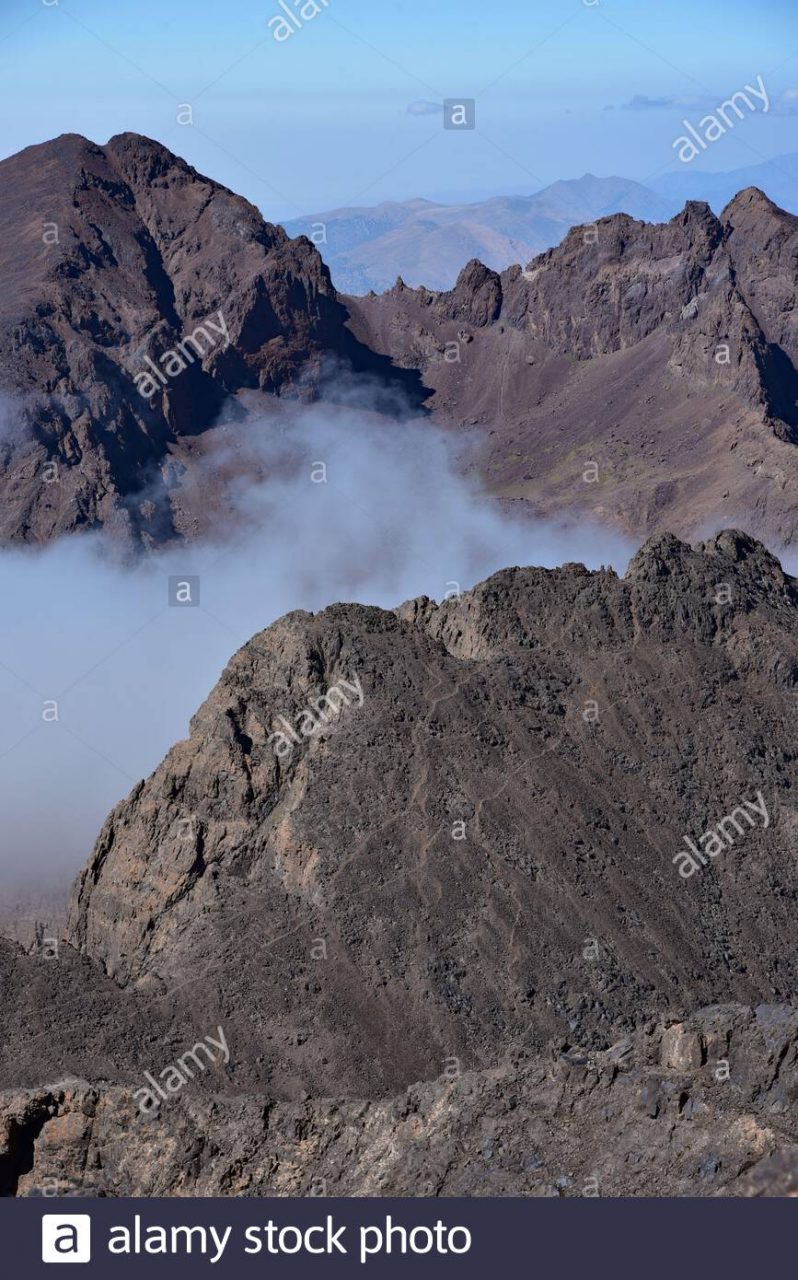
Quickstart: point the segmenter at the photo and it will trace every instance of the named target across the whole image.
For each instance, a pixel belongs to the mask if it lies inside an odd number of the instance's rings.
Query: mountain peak
[[[174,166],[192,173],[197,172],[190,164],[157,139],[131,131],[114,134],[101,149],[112,158],[118,156],[149,158],[157,157],[160,161],[169,166]]]
[[[3,161],[0,222],[0,388],[22,401],[30,433],[20,432],[27,461],[21,481],[19,456],[0,469],[0,536],[46,539],[77,526],[111,523],[139,540],[175,536],[170,516],[152,515],[152,504],[137,496],[160,467],[171,442],[203,429],[213,420],[224,397],[249,388],[289,393],[327,357],[391,374],[386,359],[362,348],[344,327],[345,315],[315,244],[289,240],[283,229],[267,223],[254,205],[203,175],[156,140],[129,131],[115,135],[103,148],[78,134],[68,134]],[[163,359],[210,317],[216,318],[192,359],[183,360],[182,376],[165,374]],[[48,461],[64,468],[64,501],[54,504],[39,475]]]
[[[103,152],[99,145],[90,139],[78,133],[68,132],[42,142],[30,145],[19,152],[0,161],[0,169],[22,171],[29,167],[38,168],[51,162],[71,164],[82,155],[95,156],[102,156]]]
[[[111,136],[105,144],[107,148],[113,149],[123,146],[140,146],[144,148],[154,148],[173,154],[169,149],[155,139],[135,131],[126,130]]]
[[[112,166],[117,169],[132,186],[147,186],[156,178],[167,174],[178,175],[182,178],[197,179],[216,190],[221,191],[228,190],[214,181],[200,174],[186,161],[171,151],[168,147],[156,140],[134,132],[125,132],[113,136],[102,149]]]
[[[735,528],[722,529],[705,541],[691,545],[667,531],[655,534],[646,540],[631,563],[638,564],[664,562],[675,566],[687,556],[699,555],[704,556],[724,557],[738,564],[753,559],[775,564],[779,563],[762,542],[745,532]]]
[[[703,201],[690,200],[685,203],[683,210],[672,219],[673,223],[706,235],[715,244],[719,243],[722,237],[723,226],[707,202]]]
[[[685,204],[684,208],[679,216],[686,218],[703,220],[716,218],[710,206],[706,201],[696,200],[688,200]]]
[[[733,222],[742,215],[763,214],[791,217],[774,202],[759,188],[755,186],[750,186],[738,192],[722,211],[721,220],[726,223]]]
[[[685,561],[694,555],[691,546],[669,532],[665,531],[649,537],[629,563],[625,576],[628,582],[670,577],[684,566]]]
[[[740,590],[738,595],[749,607],[753,601],[788,597],[795,600],[794,581],[784,571],[779,561],[761,541],[738,529],[730,528],[718,532],[708,540],[691,545],[666,532],[650,537],[630,562],[626,575],[626,582],[641,583],[676,578],[682,583],[692,583],[701,597],[704,593],[701,584],[737,578]]]

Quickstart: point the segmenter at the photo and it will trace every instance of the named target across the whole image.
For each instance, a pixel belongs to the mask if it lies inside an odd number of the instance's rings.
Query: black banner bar
[[[782,1268],[794,1257],[797,1208],[789,1199],[633,1200],[563,1199],[520,1200],[150,1199],[137,1200],[32,1198],[0,1202],[0,1224],[3,1246],[0,1274],[53,1277],[52,1267],[63,1261],[79,1265],[78,1275],[101,1278],[162,1276],[285,1277],[371,1278],[416,1277],[501,1280],[514,1275],[561,1280],[641,1280],[706,1280],[707,1275],[744,1280]]]

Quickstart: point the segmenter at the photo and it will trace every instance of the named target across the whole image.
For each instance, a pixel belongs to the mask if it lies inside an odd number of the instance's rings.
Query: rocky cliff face
[[[447,293],[397,286],[381,297],[342,298],[313,244],[266,223],[255,208],[147,138],[125,133],[102,147],[70,134],[0,163],[0,418],[10,418],[0,432],[0,540],[41,541],[74,529],[101,526],[146,544],[195,534],[203,523],[191,510],[190,473],[218,416],[242,417],[241,395],[254,388],[279,396],[316,394],[330,365],[373,375],[372,384],[388,391],[384,404],[423,406],[449,427],[473,427],[466,456],[499,495],[528,502],[540,513],[586,512],[640,534],[670,528],[685,536],[735,521],[773,542],[791,543],[798,533],[794,502],[798,429],[798,336],[795,330],[796,220],[753,188],[740,193],[719,217],[695,201],[667,224],[647,224],[621,213],[572,230],[559,247],[500,274],[472,261]]]
[[[556,571],[509,569],[442,607],[421,599],[393,613],[353,605],[288,616],[239,650],[192,724],[191,735],[110,815],[72,898],[68,938],[119,983],[165,997],[178,990],[193,1019],[227,1020],[238,1057],[278,1097],[346,1091],[372,1097],[439,1074],[452,1056],[474,1071],[493,1065],[497,1052],[566,1032],[596,1044],[645,1017],[682,1016],[704,1003],[788,999],[798,974],[789,936],[798,882],[790,852],[794,829],[792,711],[798,674],[797,588],[762,547],[741,534],[727,533],[694,550],[669,537],[653,540],[633,561],[625,579],[571,565]],[[721,859],[682,879],[677,853],[757,794],[767,810]]]
[[[415,1085],[395,1097],[372,1101],[334,1098],[275,1103],[270,1097],[204,1093],[195,1084],[163,1105],[158,1117],[142,1117],[132,1088],[68,1078],[48,1087],[0,1092],[0,1195],[473,1196],[795,1195],[798,1184],[798,1151],[794,1104],[798,1085],[798,1014],[788,1006],[725,1006],[700,1011],[684,1023],[647,1026],[596,1052],[567,1040],[552,1041],[540,1055],[522,1051],[494,1069]]]
[[[209,427],[229,394],[252,387],[279,394],[311,389],[323,362],[332,358],[391,377],[387,362],[363,350],[344,326],[346,315],[316,249],[306,239],[290,240],[282,229],[266,223],[251,204],[202,175],[157,143],[133,134],[122,134],[102,148],[74,134],[30,148],[0,164],[0,387],[11,399],[10,411],[25,418],[0,439],[0,538],[39,541],[73,529],[104,524],[156,542],[174,534],[168,513],[155,509],[147,490],[159,477],[169,488],[183,464],[169,459],[176,443]]]
[[[572,230],[558,247],[500,274],[474,262],[465,267],[454,289],[444,294],[397,285],[389,294],[350,300],[353,328],[363,341],[417,371],[435,392],[429,403],[441,421],[477,426],[477,463],[501,495],[529,500],[542,512],[587,511],[639,533],[668,527],[686,535],[733,518],[776,541],[792,542],[798,529],[790,493],[795,484],[798,387],[794,302],[798,219],[777,208],[760,191],[742,191],[717,218],[706,204],[693,202],[667,224],[652,225],[618,214]]]
[[[791,1111],[796,1088],[795,809],[794,707],[798,675],[798,585],[759,543],[730,530],[692,549],[669,535],[650,540],[620,579],[612,571],[509,569],[440,606],[423,597],[390,612],[350,604],[284,617],[237,652],[181,742],[109,817],[73,893],[66,940],[55,958],[0,944],[0,1116],[5,1124],[0,1183],[20,1195],[51,1185],[117,1194],[309,1192],[318,1181],[340,1193],[573,1194],[596,1178],[604,1194],[758,1192],[795,1181]],[[143,1114],[140,1088],[205,1037],[222,1034],[229,1051]]]

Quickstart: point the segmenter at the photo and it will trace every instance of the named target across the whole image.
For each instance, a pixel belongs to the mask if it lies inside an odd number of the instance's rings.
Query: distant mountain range
[[[385,203],[372,207],[346,207],[286,222],[284,226],[290,236],[304,234],[314,240],[330,269],[334,283],[343,292],[354,294],[386,291],[400,276],[406,284],[449,290],[466,262],[475,257],[498,272],[517,262],[523,263],[560,243],[570,228],[615,213],[626,213],[645,222],[662,222],[678,213],[687,200],[704,200],[718,213],[739,190],[756,185],[784,208],[798,212],[798,153],[726,173],[708,173],[682,168],[647,185],[619,177],[598,178],[589,173],[578,179],[559,181],[529,196],[497,197],[474,203],[441,203],[420,199]]]
[[[531,196],[496,197],[479,203],[441,204],[421,199],[384,203],[372,208],[352,207],[317,214],[283,224],[290,236],[306,235],[316,243],[331,272],[336,287],[352,295],[386,291],[400,276],[405,283],[439,289],[451,288],[464,264],[475,257],[497,271],[515,263],[524,263],[561,241],[573,224],[591,222],[609,213],[624,212],[645,221],[663,221],[677,211],[678,200],[661,196],[632,180],[586,176],[576,180],[559,181]]]

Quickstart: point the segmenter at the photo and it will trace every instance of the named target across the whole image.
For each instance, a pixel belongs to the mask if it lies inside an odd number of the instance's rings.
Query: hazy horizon
[[[795,151],[794,118],[798,105],[798,12],[784,0],[760,5],[753,31],[746,3],[708,0],[699,13],[685,0],[676,0],[662,13],[629,0],[511,0],[496,19],[474,0],[462,0],[454,15],[408,0],[374,8],[363,0],[333,0],[280,43],[268,22],[283,12],[273,0],[232,0],[222,25],[208,0],[176,0],[166,17],[156,0],[143,0],[135,11],[109,10],[97,0],[7,0],[0,26],[6,111],[0,153],[5,156],[64,132],[78,132],[101,143],[117,132],[134,131],[153,137],[206,173],[255,202],[270,220],[283,221],[322,209],[415,197],[477,199],[489,194],[529,194],[559,179],[594,173],[646,182],[683,169],[673,145],[687,119],[692,121],[761,76],[768,89],[769,109],[754,113],[694,160],[691,172],[726,172]],[[476,102],[476,129],[464,132],[443,129],[440,103],[459,94]]]

